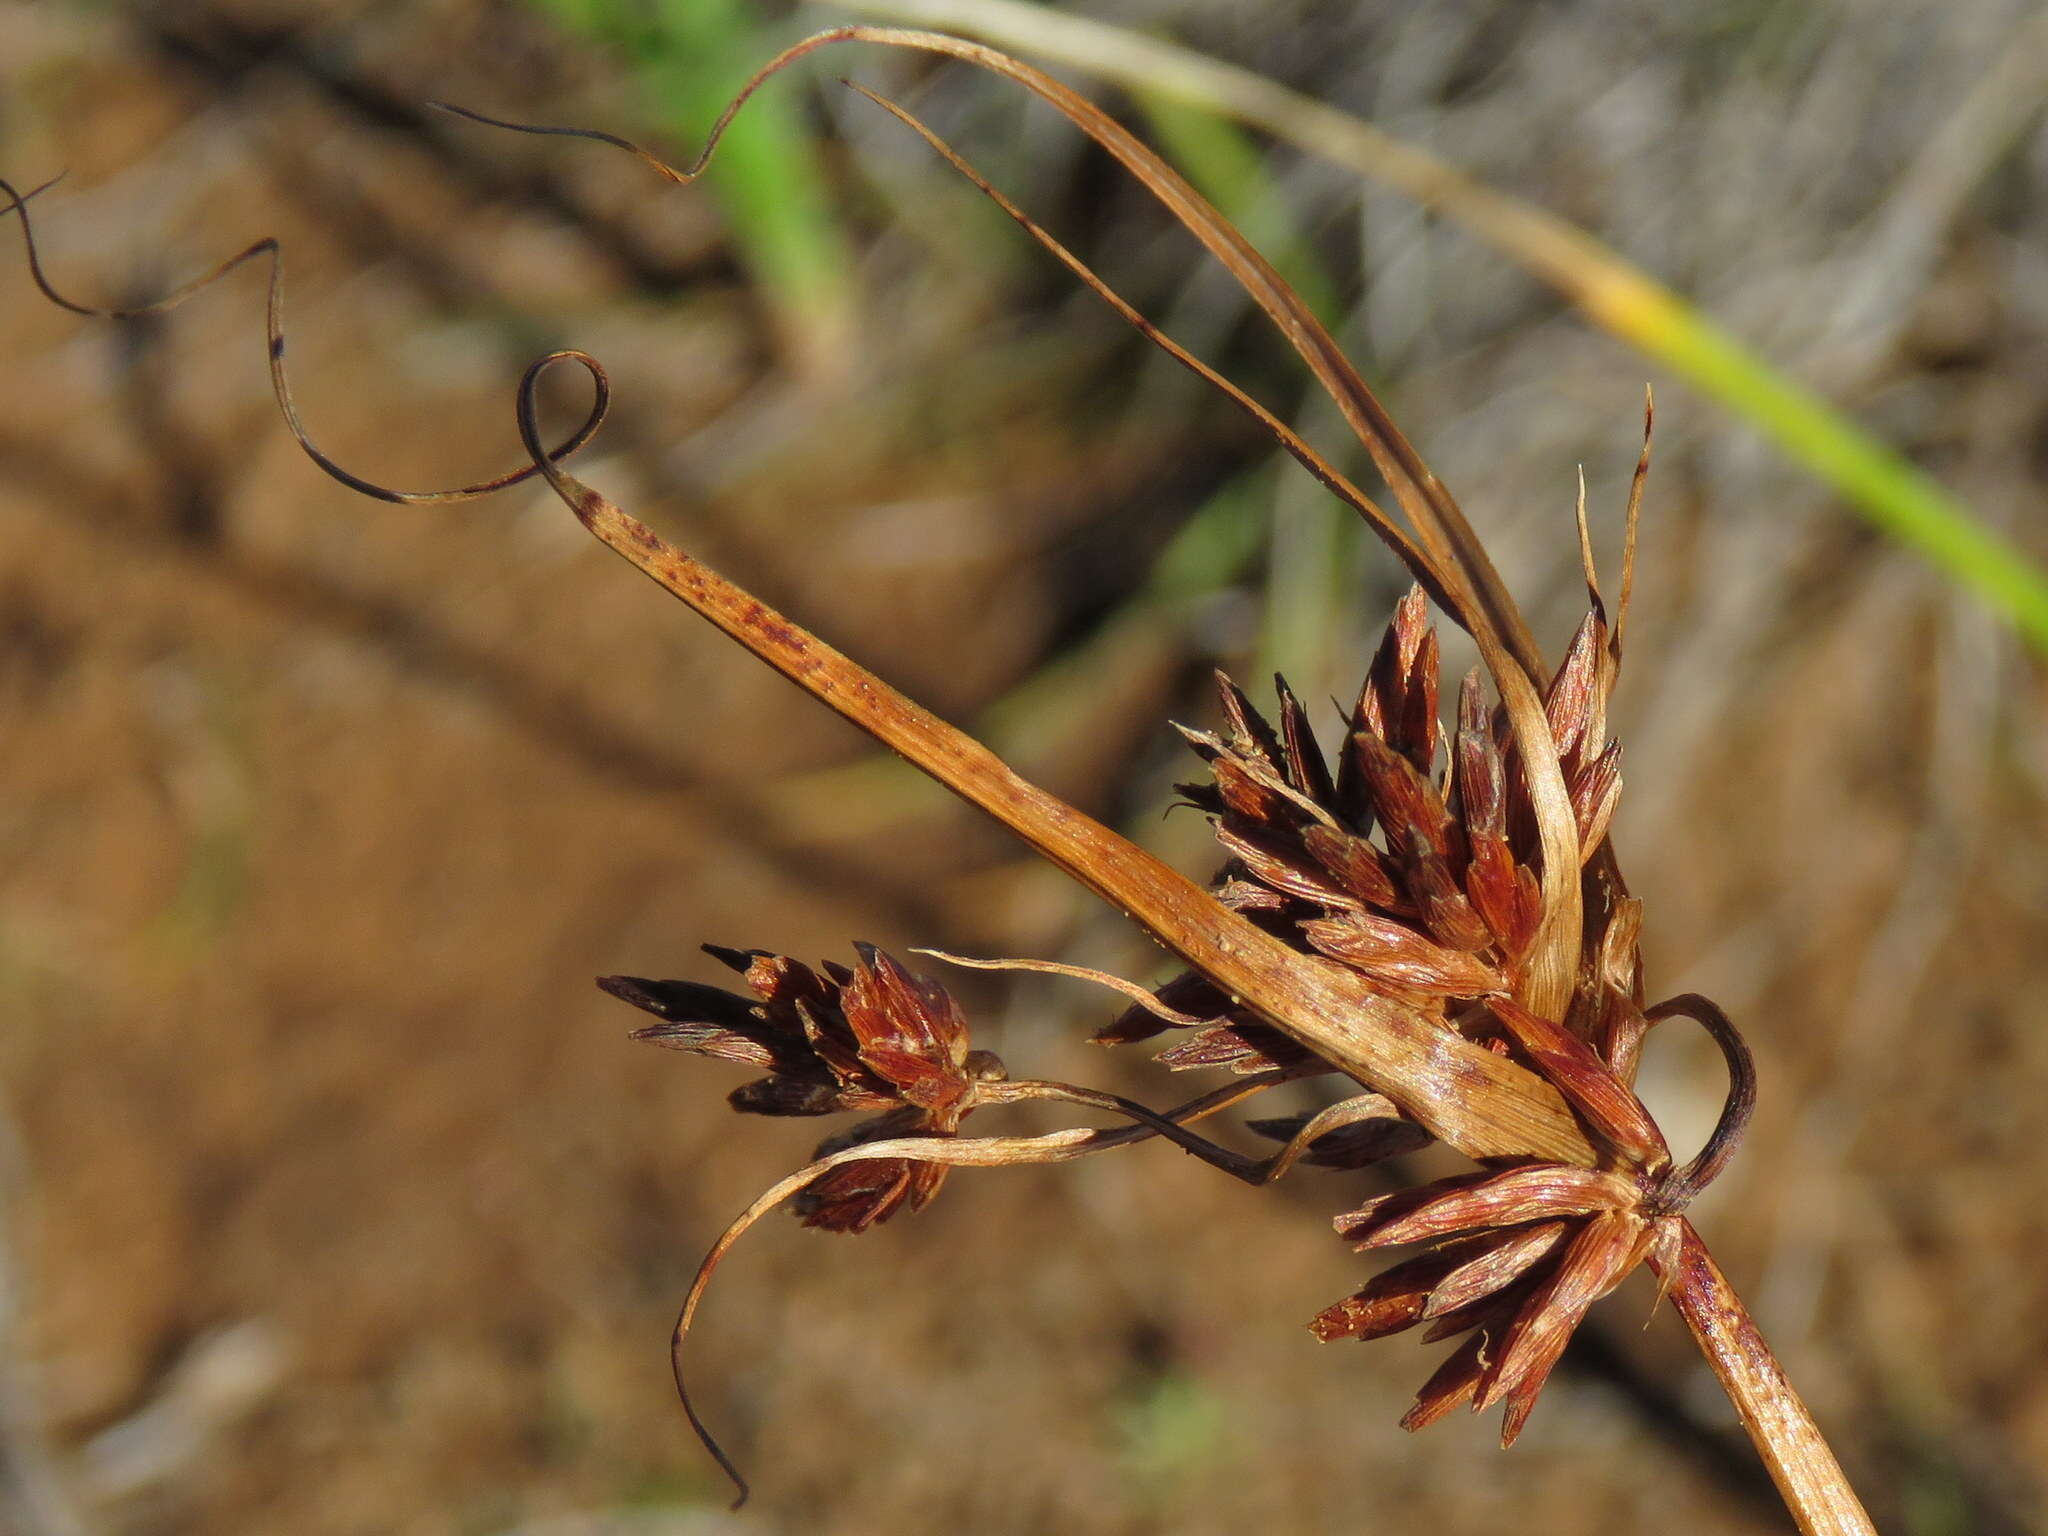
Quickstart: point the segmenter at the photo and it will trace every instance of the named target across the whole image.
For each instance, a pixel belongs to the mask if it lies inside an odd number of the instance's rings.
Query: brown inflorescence
[[[1439,775],[1438,646],[1420,587],[1401,601],[1358,696],[1332,773],[1300,701],[1280,678],[1277,730],[1226,675],[1217,674],[1226,730],[1182,732],[1211,768],[1211,783],[1178,786],[1188,801],[1208,813],[1229,859],[1216,880],[1217,899],[1302,950],[1339,962],[1363,976],[1383,998],[1446,1028],[1492,1033],[1482,1000],[1514,994],[1542,919],[1541,851],[1524,795],[1518,743],[1502,709],[1487,707],[1476,670],[1460,688],[1456,731]],[[1599,847],[1619,789],[1618,746],[1603,743],[1605,622],[1596,611],[1582,626],[1549,692],[1546,710],[1579,823],[1582,862]],[[1226,1066],[1245,1073],[1296,1063],[1302,1050],[1209,986],[1191,969],[1160,990],[1175,1009],[1217,1021],[1161,1055],[1171,1067]],[[1151,1038],[1170,1026],[1154,1012],[1134,1007],[1094,1037],[1105,1045]]]
[[[852,1110],[882,1112],[820,1143],[814,1159],[863,1143],[911,1136],[952,1137],[977,1103],[980,1086],[1006,1076],[994,1053],[969,1049],[967,1024],[956,1001],[940,984],[910,972],[880,949],[859,943],[855,968],[827,961],[820,970],[769,951],[705,946],[706,951],[742,975],[754,998],[699,983],[616,976],[599,979],[599,986],[662,1020],[634,1031],[634,1038],[766,1070],[768,1075],[734,1089],[728,1101],[741,1112],[778,1116],[812,1116]],[[805,1225],[857,1234],[907,1208],[919,1210],[939,1191],[949,1169],[940,1163],[880,1158],[838,1165],[813,1181],[794,1204]]]
[[[1543,923],[1542,843],[1520,737],[1503,706],[1487,704],[1477,671],[1463,681],[1448,742],[1439,723],[1438,645],[1419,586],[1400,602],[1351,712],[1334,764],[1326,758],[1299,698],[1279,679],[1277,725],[1219,672],[1222,731],[1182,730],[1212,774],[1180,792],[1211,817],[1227,860],[1211,885],[1218,902],[1307,957],[1354,972],[1381,1003],[1535,1072],[1563,1097],[1593,1152],[1587,1165],[1523,1157],[1490,1160],[1478,1171],[1382,1196],[1337,1218],[1337,1230],[1361,1250],[1427,1245],[1312,1320],[1318,1339],[1374,1339],[1426,1324],[1426,1341],[1466,1336],[1425,1385],[1403,1423],[1418,1430],[1459,1404],[1505,1404],[1502,1443],[1513,1443],[1575,1327],[1644,1258],[1669,1259],[1681,1234],[1677,1213],[1725,1158],[1725,1144],[1676,1172],[1663,1137],[1630,1087],[1637,1047],[1653,1020],[1680,1011],[1726,1026],[1703,1000],[1643,1008],[1636,946],[1641,916],[1602,846],[1619,788],[1618,747],[1605,739],[1605,706],[1616,662],[1598,598],[1543,696],[1544,715],[1578,833],[1578,874],[1586,913],[1577,983],[1564,1021],[1549,1020],[1516,1000]],[[969,1047],[965,1021],[950,994],[864,944],[857,965],[814,968],[769,951],[705,948],[745,978],[752,997],[693,982],[607,977],[601,986],[659,1018],[635,1037],[767,1071],[730,1095],[735,1109],[774,1116],[870,1111],[873,1117],[821,1143],[794,1207],[807,1225],[853,1233],[928,1202],[947,1176],[947,1156],[883,1153],[851,1162],[834,1156],[880,1140],[952,1139],[973,1108],[1005,1099],[1001,1062]],[[1221,1067],[1244,1078],[1282,1080],[1335,1071],[1312,1047],[1271,1026],[1195,966],[1144,998],[1094,1037],[1110,1045],[1192,1030],[1159,1058],[1174,1069]],[[1250,1122],[1289,1148],[1262,1167],[1271,1178],[1299,1161],[1350,1171],[1421,1149],[1433,1137],[1386,1096],[1366,1093],[1326,1112]]]
[[[1310,1327],[1320,1339],[1381,1337],[1427,1322],[1427,1340],[1469,1335],[1426,1385],[1404,1423],[1419,1429],[1461,1402],[1506,1404],[1503,1443],[1513,1442],[1577,1322],[1644,1258],[1677,1240],[1672,1215],[1684,1199],[1663,1138],[1627,1083],[1644,1029],[1636,954],[1639,909],[1599,854],[1619,791],[1619,746],[1605,739],[1605,703],[1614,672],[1605,618],[1596,602],[1545,693],[1545,713],[1576,824],[1589,921],[1570,1027],[1537,1016],[1514,999],[1542,919],[1541,851],[1518,741],[1503,709],[1487,705],[1476,670],[1462,682],[1451,741],[1440,737],[1438,644],[1419,586],[1400,602],[1353,707],[1332,769],[1294,692],[1277,678],[1278,724],[1270,723],[1227,676],[1217,674],[1224,730],[1182,732],[1211,768],[1211,782],[1179,786],[1186,799],[1210,815],[1228,860],[1213,885],[1219,900],[1294,946],[1357,971],[1381,997],[1444,1029],[1510,1054],[1557,1086],[1586,1128],[1601,1167],[1523,1161],[1385,1196],[1337,1219],[1338,1230],[1363,1250],[1425,1241],[1430,1247],[1319,1314]],[[1241,1074],[1300,1067],[1309,1054],[1189,969],[1160,990],[1174,1010],[1210,1021],[1159,1057],[1173,1068],[1224,1067]],[[1431,1137],[1389,1106],[1312,1139],[1306,1161],[1353,1170],[1420,1148]],[[1174,1026],[1157,1011],[1134,1006],[1095,1037],[1106,1045],[1151,1038]],[[1303,1133],[1309,1116],[1253,1122],[1254,1128],[1283,1141]]]
[[[1464,1175],[1379,1197],[1336,1219],[1337,1231],[1362,1251],[1413,1243],[1431,1244],[1422,1255],[1398,1264],[1313,1319],[1311,1329],[1320,1340],[1379,1338],[1427,1322],[1426,1342],[1468,1335],[1425,1384],[1402,1424],[1419,1430],[1466,1400],[1477,1410],[1504,1401],[1502,1445],[1513,1444],[1573,1331],[1591,1307],[1648,1256],[1669,1261],[1682,1237],[1677,1213],[1693,1192],[1689,1169],[1675,1172],[1662,1135],[1626,1083],[1579,1037],[1503,998],[1484,1005],[1504,1035],[1568,1097],[1612,1165],[1598,1169],[1540,1162]]]

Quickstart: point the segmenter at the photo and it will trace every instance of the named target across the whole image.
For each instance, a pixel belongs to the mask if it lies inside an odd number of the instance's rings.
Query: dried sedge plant
[[[570,350],[534,362],[517,396],[529,467],[450,492],[398,492],[352,475],[313,446],[285,380],[279,249],[262,240],[151,308],[168,307],[255,255],[271,258],[268,335],[273,382],[290,431],[324,470],[369,495],[410,504],[465,500],[541,474],[591,533],[771,666],[1005,826],[1176,954],[1186,970],[1159,990],[1045,961],[945,961],[1081,975],[1123,991],[1133,1003],[1094,1038],[1118,1046],[1183,1032],[1159,1058],[1175,1070],[1223,1069],[1233,1081],[1162,1112],[1071,1084],[1011,1079],[942,986],[867,945],[852,966],[706,946],[744,981],[745,993],[689,981],[607,977],[599,985],[656,1018],[638,1037],[765,1073],[730,1095],[735,1110],[776,1116],[870,1115],[820,1143],[812,1161],[763,1194],[714,1244],[688,1294],[672,1340],[679,1393],[702,1440],[745,1495],[745,1483],[690,1404],[681,1353],[706,1283],[737,1237],[785,1201],[808,1226],[855,1233],[930,1202],[953,1168],[1064,1162],[1163,1137],[1253,1185],[1279,1178],[1298,1162],[1355,1170],[1437,1140],[1471,1157],[1477,1171],[1379,1197],[1334,1219],[1356,1249],[1419,1248],[1310,1321],[1318,1338],[1372,1340],[1421,1326],[1425,1342],[1458,1338],[1401,1422],[1418,1430],[1460,1405],[1503,1407],[1502,1445],[1514,1442],[1576,1326],[1630,1271],[1647,1262],[1713,1365],[1802,1531],[1869,1532],[1871,1524],[1801,1401],[1684,1213],[1737,1147],[1754,1097],[1750,1054],[1720,1009],[1692,994],[1648,1005],[1637,945],[1642,919],[1606,834],[1622,781],[1605,720],[1621,662],[1649,423],[1630,495],[1622,579],[1611,621],[1579,514],[1590,611],[1553,671],[1464,516],[1312,314],[1241,234],[1150,149],[1061,83],[993,49],[937,34],[848,26],[810,37],[770,61],[728,106],[695,164],[677,171],[626,140],[592,130],[514,124],[446,108],[495,127],[596,139],[631,152],[677,183],[696,178],[734,115],[763,80],[825,44],[855,40],[953,56],[1024,85],[1113,155],[1228,269],[1308,364],[1392,489],[1401,517],[1384,510],[1272,414],[1157,330],[907,111],[873,94],[1153,343],[1226,395],[1370,526],[1413,574],[1331,755],[1282,679],[1273,721],[1219,674],[1224,732],[1182,731],[1208,774],[1179,792],[1211,819],[1226,862],[1206,889],[1016,774],[988,750],[653,532],[559,466],[602,421],[609,391],[597,360]],[[1707,1148],[1681,1165],[1631,1087],[1645,1033],[1673,1016],[1694,1020],[1722,1049],[1731,1089]],[[1233,1152],[1193,1128],[1273,1086],[1326,1076],[1361,1089],[1319,1113],[1249,1123],[1281,1146],[1263,1160]],[[1029,1136],[963,1136],[975,1111],[1045,1099],[1115,1112],[1127,1125]],[[588,419],[560,448],[544,450],[536,424],[536,381],[564,360],[588,370],[597,394]],[[1474,639],[1483,665],[1459,682],[1453,726],[1443,729],[1432,605]],[[81,314],[134,315],[75,304],[48,283],[29,233],[26,199],[1,182],[21,216],[32,278],[52,301]]]

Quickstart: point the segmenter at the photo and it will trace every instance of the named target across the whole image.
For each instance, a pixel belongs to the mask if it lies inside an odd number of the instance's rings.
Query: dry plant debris
[[[1100,975],[1139,1001],[1097,1037],[1121,1045],[1177,1028],[1198,1031],[1161,1056],[1172,1068],[1225,1068],[1240,1080],[1161,1113],[1076,1085],[1013,1079],[990,1053],[970,1049],[966,1019],[946,990],[867,945],[854,965],[813,968],[766,950],[711,952],[743,976],[752,997],[685,981],[606,978],[606,989],[658,1017],[644,1039],[766,1071],[732,1096],[736,1109],[778,1116],[875,1111],[759,1199],[717,1242],[692,1287],[675,1335],[676,1365],[708,1278],[739,1234],[786,1200],[809,1225],[854,1233],[930,1201],[951,1167],[1070,1161],[1162,1136],[1247,1183],[1266,1183],[1302,1160],[1355,1169],[1436,1139],[1476,1160],[1479,1171],[1377,1198],[1335,1220],[1359,1250],[1428,1244],[1313,1319],[1318,1337],[1373,1339],[1427,1322],[1426,1339],[1466,1337],[1423,1387],[1403,1424],[1418,1430],[1459,1404],[1504,1405],[1502,1444],[1513,1443],[1578,1322],[1637,1265],[1649,1262],[1714,1364],[1803,1530],[1847,1533],[1871,1528],[1817,1430],[1682,1213],[1733,1154],[1754,1095],[1748,1051],[1718,1008],[1690,995],[1647,1006],[1637,949],[1642,920],[1606,834],[1622,781],[1605,720],[1621,659],[1649,431],[1630,499],[1630,546],[1611,627],[1580,514],[1580,539],[1591,611],[1553,673],[1465,517],[1321,326],[1245,239],[1153,152],[1060,83],[994,50],[939,35],[845,26],[804,41],[770,61],[726,111],[695,166],[677,172],[608,133],[479,121],[618,144],[683,183],[700,174],[724,127],[762,80],[825,44],[853,40],[950,54],[1025,85],[1112,153],[1228,268],[1310,365],[1394,491],[1398,520],[1251,400],[1162,336],[901,108],[883,101],[1169,354],[1227,392],[1376,531],[1416,577],[1370,667],[1332,762],[1317,743],[1306,709],[1280,680],[1277,728],[1227,679],[1219,679],[1226,732],[1185,732],[1211,777],[1182,791],[1212,819],[1227,862],[1206,890],[1017,776],[990,753],[653,532],[560,466],[601,422],[609,396],[602,367],[584,352],[553,352],[528,368],[517,410],[531,465],[454,491],[397,492],[361,479],[315,449],[294,407],[284,368],[281,266],[275,241],[261,240],[149,309],[168,308],[247,259],[271,257],[269,352],[274,387],[294,437],[335,479],[388,501],[450,503],[542,475],[589,530],[751,651],[999,821],[1148,930],[1187,967],[1156,995]],[[1681,1015],[1707,1029],[1729,1064],[1729,1098],[1708,1146],[1681,1166],[1630,1086],[1646,1030]],[[1255,1123],[1285,1145],[1266,1160],[1238,1155],[1189,1127],[1282,1082],[1347,1076],[1365,1091],[1300,1121]],[[1128,1126],[1023,1137],[962,1137],[969,1112],[1030,1099],[1117,1112]],[[562,447],[545,448],[535,418],[538,379],[563,360],[583,366],[597,389],[588,418]],[[1431,600],[1477,642],[1483,665],[1459,685],[1454,732],[1443,741]],[[49,299],[80,314],[136,315],[75,304],[50,285],[29,238],[29,268]],[[3,184],[27,234],[29,197]],[[743,1489],[683,1393],[693,1424]]]

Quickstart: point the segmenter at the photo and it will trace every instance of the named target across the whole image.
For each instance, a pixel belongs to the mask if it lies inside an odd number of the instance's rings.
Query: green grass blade
[[[1915,549],[1989,605],[2004,611],[2036,647],[2048,652],[2048,580],[2016,545],[1979,521],[1940,484],[1888,446],[1864,432],[1816,394],[1772,368],[1734,336],[1670,292],[1655,288],[1640,295],[1622,333],[1771,436],[1785,453],[1854,504],[1875,525]]]

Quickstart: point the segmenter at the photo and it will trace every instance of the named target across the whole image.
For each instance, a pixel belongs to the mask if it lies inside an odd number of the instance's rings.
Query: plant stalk
[[[1690,1222],[1679,1219],[1680,1240],[1674,1262],[1657,1266],[1670,1296],[1722,1384],[1803,1536],[1876,1536],[1874,1526],[1811,1415],[1741,1301]]]

